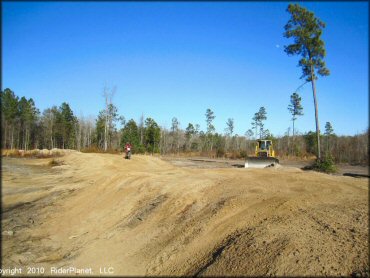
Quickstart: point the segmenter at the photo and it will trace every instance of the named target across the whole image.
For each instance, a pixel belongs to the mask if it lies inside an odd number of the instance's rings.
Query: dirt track
[[[246,160],[240,159],[212,159],[200,157],[192,157],[170,156],[166,156],[161,158],[171,163],[176,166],[191,168],[232,168],[234,167],[239,168],[243,168]],[[360,177],[369,177],[369,166],[359,165],[339,164],[341,165],[336,165],[338,171],[333,175],[340,175]],[[308,160],[286,160],[280,160],[280,165],[286,167],[290,167],[302,169],[307,166],[313,163],[314,159]]]
[[[326,175],[288,167],[265,169],[224,168],[212,169],[202,169],[180,168],[158,158],[147,156],[133,156],[131,160],[123,160],[121,156],[105,154],[86,154],[73,152],[61,158],[65,165],[54,167],[45,166],[51,159],[25,160],[3,160],[2,268],[18,266],[43,266],[48,274],[49,267],[74,266],[81,268],[93,267],[94,274],[99,275],[99,267],[114,267],[114,275],[323,275],[349,275],[353,273],[368,273],[368,179]],[[5,234],[12,230],[13,235]]]

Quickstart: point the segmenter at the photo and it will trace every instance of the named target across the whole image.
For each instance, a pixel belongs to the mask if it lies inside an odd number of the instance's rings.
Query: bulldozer
[[[261,140],[256,140],[255,155],[254,157],[247,157],[245,163],[245,168],[264,168],[272,166],[279,164],[279,160],[275,157],[275,152],[273,148],[273,145],[271,140],[265,140],[259,139]]]

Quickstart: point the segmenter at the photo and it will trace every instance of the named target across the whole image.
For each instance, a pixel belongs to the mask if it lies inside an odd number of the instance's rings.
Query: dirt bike
[[[127,150],[126,152],[125,159],[131,159],[131,150]]]

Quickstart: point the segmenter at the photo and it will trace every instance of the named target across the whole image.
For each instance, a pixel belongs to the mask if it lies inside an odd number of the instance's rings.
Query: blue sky
[[[262,105],[267,109],[267,120],[264,125],[275,135],[283,135],[291,124],[288,107],[290,96],[304,81],[300,79],[301,71],[297,66],[299,57],[288,57],[282,49],[291,42],[283,37],[284,27],[289,18],[286,8],[289,2],[106,2],[3,2],[2,32],[2,68],[3,88],[10,88],[19,96],[32,97],[41,111],[52,106],[68,102],[77,116],[95,116],[104,108],[103,85],[117,88],[113,101],[121,115],[138,120],[141,115],[154,118],[161,126],[170,127],[172,117],[177,117],[184,129],[188,123],[198,124],[205,130],[205,110],[211,108],[216,116],[214,123],[218,132],[223,132],[228,118],[235,118],[235,133],[242,135],[250,128],[251,119]],[[350,135],[365,131],[368,127],[368,47],[368,2],[303,2],[303,6],[312,11],[327,24],[323,34],[327,52],[326,63],[331,72],[330,76],[318,80],[317,86],[320,125],[323,132],[326,121],[330,121],[338,135]],[[310,84],[306,84],[299,92],[302,98],[304,116],[297,118],[296,127],[300,133],[315,129],[313,98]]]

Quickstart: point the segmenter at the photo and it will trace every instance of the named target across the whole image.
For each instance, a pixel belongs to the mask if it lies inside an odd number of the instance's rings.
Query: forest
[[[288,129],[283,136],[276,137],[265,128],[264,122],[267,118],[267,112],[264,106],[256,112],[251,120],[251,127],[242,135],[234,134],[234,120],[230,118],[226,120],[224,133],[217,133],[213,124],[216,115],[209,107],[205,112],[204,119],[206,123],[206,130],[200,130],[200,125],[196,123],[187,123],[185,129],[181,128],[180,122],[176,117],[172,118],[170,129],[158,125],[154,118],[141,116],[138,122],[132,119],[126,121],[125,116],[119,115],[117,107],[112,103],[112,94],[105,92],[105,109],[101,110],[96,118],[88,117],[77,117],[68,103],[64,102],[59,106],[53,106],[40,112],[32,98],[18,97],[10,88],[1,91],[1,119],[2,149],[21,149],[25,150],[36,149],[72,149],[84,152],[102,152],[117,153],[122,151],[126,142],[130,142],[133,146],[133,153],[171,155],[175,154],[238,159],[254,155],[255,138],[264,138],[273,140],[278,158],[294,158],[305,159],[314,157],[316,153],[316,132],[299,133],[294,130],[294,123],[302,111],[299,95],[295,93],[291,96],[287,111],[292,115],[293,130]],[[352,136],[337,136],[331,123],[327,122],[325,126],[325,132],[320,135],[321,148],[325,157],[330,156],[337,163],[344,163],[368,165],[368,140],[369,130]]]

